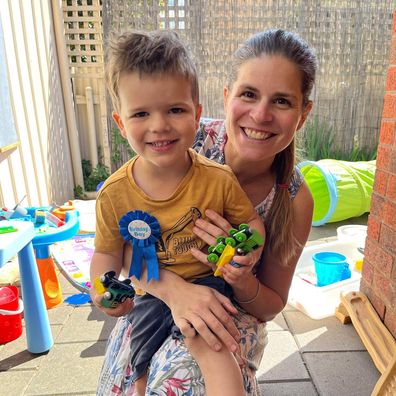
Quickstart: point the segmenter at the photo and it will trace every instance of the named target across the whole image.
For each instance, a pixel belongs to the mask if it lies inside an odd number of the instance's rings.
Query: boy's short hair
[[[195,103],[199,103],[199,93],[197,71],[187,48],[180,40],[178,36],[175,32],[162,30],[148,32],[142,31],[130,31],[110,38],[107,48],[106,77],[107,84],[114,108],[119,114],[120,110],[119,87],[120,76],[124,73],[138,72],[140,76],[145,75],[160,74],[164,73],[177,75],[185,77],[191,84],[192,97]]]

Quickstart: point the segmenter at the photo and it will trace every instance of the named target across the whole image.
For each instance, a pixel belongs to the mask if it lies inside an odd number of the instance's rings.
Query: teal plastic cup
[[[314,262],[315,270],[317,278],[317,286],[321,287],[325,286],[347,279],[351,277],[351,272],[349,268],[346,257],[342,254],[334,252],[317,252],[312,257]]]

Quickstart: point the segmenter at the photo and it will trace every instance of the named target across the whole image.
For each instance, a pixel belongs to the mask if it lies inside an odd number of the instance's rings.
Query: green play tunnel
[[[318,226],[331,222],[338,222],[353,217],[357,217],[369,211],[372,191],[374,182],[375,167],[375,161],[369,161],[351,162],[328,159],[316,161],[304,161],[298,164],[298,167],[302,173],[307,184],[313,196],[314,202],[314,209],[312,225]]]

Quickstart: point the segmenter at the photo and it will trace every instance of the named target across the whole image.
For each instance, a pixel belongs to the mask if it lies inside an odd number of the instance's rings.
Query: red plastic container
[[[21,314],[23,310],[23,306],[19,299],[18,290],[16,286],[6,286],[4,287],[0,287],[0,344],[4,344],[20,337],[22,333],[22,325]]]

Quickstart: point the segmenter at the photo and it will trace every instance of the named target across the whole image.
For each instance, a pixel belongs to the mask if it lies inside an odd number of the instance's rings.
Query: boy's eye
[[[171,113],[176,114],[184,112],[185,111],[181,108],[175,107],[176,108],[171,108],[170,111]]]
[[[142,111],[140,112],[139,112],[132,114],[132,117],[135,118],[139,118],[147,116],[149,114],[146,112]]]

